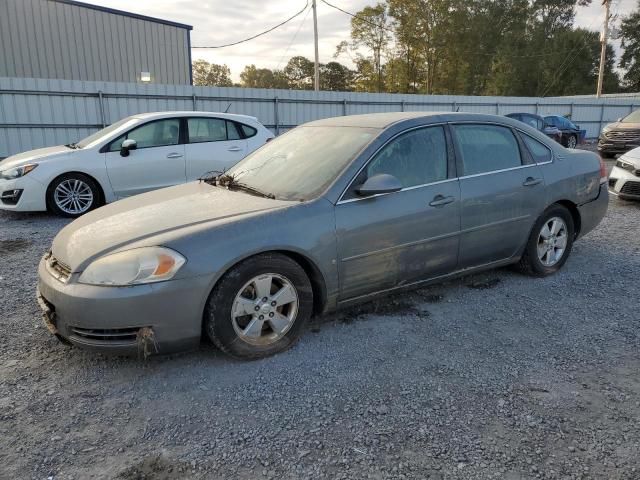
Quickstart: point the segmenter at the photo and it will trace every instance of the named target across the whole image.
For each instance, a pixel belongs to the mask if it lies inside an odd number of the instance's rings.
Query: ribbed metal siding
[[[604,125],[640,107],[640,99],[604,99],[501,97],[488,97],[340,92],[327,92],[211,87],[195,87],[187,85],[170,85],[74,81],[15,78],[0,78],[0,158],[31,149],[76,141],[101,128],[102,124],[109,124],[127,116],[143,112],[184,110],[225,111],[254,116],[277,133],[283,133],[295,125],[325,117],[387,111],[451,111],[474,112],[503,115],[515,112],[568,115],[583,128],[587,130],[587,137],[596,137]]]
[[[139,82],[141,72],[151,72],[152,83],[190,85],[190,75],[188,29],[49,0],[0,0],[0,77],[46,78],[91,81]]]

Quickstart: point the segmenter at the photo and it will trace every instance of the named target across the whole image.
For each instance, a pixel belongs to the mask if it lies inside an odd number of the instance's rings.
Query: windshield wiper
[[[256,188],[243,183],[237,181],[233,175],[225,174],[215,177],[213,185],[217,185],[231,189],[235,189],[244,191],[248,193],[271,199],[275,199],[275,195],[270,193],[264,192]]]
[[[68,143],[70,144],[66,144],[65,146],[72,149],[77,149],[81,148],[76,144],[78,143]]]

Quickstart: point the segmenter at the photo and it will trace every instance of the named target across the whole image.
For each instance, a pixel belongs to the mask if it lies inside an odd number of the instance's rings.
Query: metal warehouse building
[[[0,0],[0,77],[46,78],[91,81],[130,82],[146,82],[164,84],[191,84],[192,74],[191,68],[190,37],[191,26],[70,0]]]

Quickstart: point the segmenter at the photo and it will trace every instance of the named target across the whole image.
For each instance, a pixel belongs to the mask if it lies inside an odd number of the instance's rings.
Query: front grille
[[[66,265],[55,258],[50,251],[45,257],[46,267],[50,274],[63,283],[67,283],[72,273],[71,268]]]
[[[640,130],[612,130],[605,133],[604,137],[610,140],[621,142],[633,142],[640,141]]]
[[[623,186],[620,191],[621,194],[625,194],[629,195],[640,196],[640,182],[631,181],[627,181]]]
[[[136,342],[138,332],[141,328],[135,327],[115,329],[90,329],[78,327],[69,327],[72,335],[86,341],[102,343],[132,344]]]

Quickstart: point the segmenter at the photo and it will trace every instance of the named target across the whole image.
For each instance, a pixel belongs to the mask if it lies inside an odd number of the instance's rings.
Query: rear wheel
[[[294,344],[312,314],[313,294],[310,281],[302,267],[287,256],[273,253],[255,256],[239,264],[226,273],[212,292],[209,298],[204,317],[206,331],[215,345],[226,353],[239,358],[258,358],[281,352]]]
[[[575,149],[577,145],[577,137],[574,135],[569,135],[566,141],[566,147],[571,149]]]
[[[526,246],[525,251],[518,265],[519,269],[525,273],[535,276],[546,276],[555,273],[563,266],[570,254],[574,237],[574,225],[572,216],[566,208],[560,205],[553,205],[547,209],[534,225]]]
[[[101,192],[100,188],[94,180],[86,175],[78,173],[71,173],[59,176],[50,184],[47,190],[47,205],[52,212],[60,216],[73,218],[78,217],[97,207],[102,203]]]

